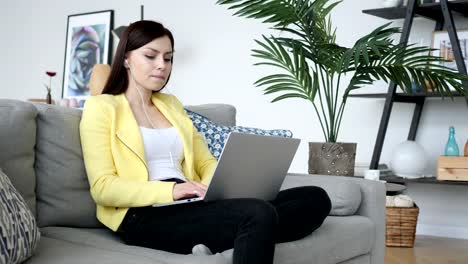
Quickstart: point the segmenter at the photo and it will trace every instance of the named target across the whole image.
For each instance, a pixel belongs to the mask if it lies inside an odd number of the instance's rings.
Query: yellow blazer
[[[143,142],[138,125],[128,102],[124,94],[116,95],[105,95],[91,96],[86,100],[80,125],[80,132],[84,161],[90,185],[90,192],[97,206],[97,219],[115,232],[118,228],[129,208],[147,206],[157,203],[173,202],[172,193],[175,182],[148,181],[148,168],[146,162]],[[210,181],[216,166],[216,159],[212,156],[203,140],[184,111],[182,105],[175,96],[159,93],[154,93],[152,100],[154,104],[176,129],[183,142],[184,150],[184,159],[182,163],[183,173],[187,179],[197,181],[207,185]]]

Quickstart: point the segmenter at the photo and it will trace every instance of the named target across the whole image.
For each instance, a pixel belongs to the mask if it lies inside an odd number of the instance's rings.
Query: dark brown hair
[[[111,68],[111,72],[104,88],[103,89],[102,94],[120,94],[125,92],[128,86],[129,82],[126,70],[124,66],[124,62],[127,52],[137,49],[143,46],[157,38],[167,36],[171,42],[172,50],[174,50],[174,39],[172,33],[160,23],[154,21],[142,20],[133,23],[124,31],[118,45]],[[169,81],[170,74],[167,80]]]

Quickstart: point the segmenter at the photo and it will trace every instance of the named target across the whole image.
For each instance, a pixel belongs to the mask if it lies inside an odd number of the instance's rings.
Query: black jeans
[[[306,186],[281,191],[274,200],[269,202],[257,199],[229,199],[210,202],[200,202],[161,207],[142,207],[129,209],[119,229],[122,237],[127,244],[140,246],[188,255],[195,244],[205,244],[214,254],[234,247],[233,264],[246,263],[260,264],[273,262],[275,243],[286,242],[300,239],[310,234],[321,225],[331,209],[331,203],[327,194],[323,189],[313,186]]]

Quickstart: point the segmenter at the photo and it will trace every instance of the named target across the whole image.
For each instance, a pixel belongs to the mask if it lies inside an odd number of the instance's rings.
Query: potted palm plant
[[[287,37],[263,36],[261,40],[255,40],[259,47],[252,50],[252,55],[260,60],[254,65],[266,65],[275,67],[282,72],[262,77],[254,85],[264,87],[264,94],[278,94],[271,102],[292,98],[300,98],[311,102],[320,123],[325,143],[309,143],[309,173],[344,175],[353,175],[356,143],[341,143],[337,141],[348,96],[352,91],[379,80],[395,82],[404,92],[412,92],[408,87],[415,85],[427,89],[427,85],[442,94],[451,96],[451,87],[468,97],[468,90],[462,86],[461,81],[467,81],[468,77],[446,67],[439,65],[441,58],[430,55],[431,48],[411,45],[393,43],[392,36],[401,32],[399,28],[382,25],[356,41],[352,47],[344,47],[336,43],[336,31],[331,23],[330,12],[341,2],[326,0],[217,0],[219,5],[228,5],[230,9],[238,10],[234,15],[250,18],[260,19],[265,23],[272,23],[272,29],[289,33]]]

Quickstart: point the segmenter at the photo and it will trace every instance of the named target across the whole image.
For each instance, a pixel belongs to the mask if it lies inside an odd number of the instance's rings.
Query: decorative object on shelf
[[[318,118],[326,142],[333,143],[337,142],[346,102],[350,92],[371,84],[378,80],[395,83],[401,88],[410,87],[412,79],[419,87],[426,89],[426,79],[433,81],[436,92],[450,94],[450,86],[468,97],[468,92],[460,81],[468,81],[468,77],[449,68],[439,65],[440,58],[430,55],[430,47],[421,47],[413,45],[394,44],[392,37],[402,31],[397,27],[389,27],[390,23],[379,27],[356,41],[352,48],[344,47],[336,43],[336,29],[332,26],[330,13],[341,1],[325,0],[306,1],[302,0],[268,0],[260,1],[240,0],[236,1],[226,0],[217,0],[219,5],[229,5],[229,9],[238,10],[234,15],[259,19],[271,24],[274,30],[290,33],[281,37],[269,36],[256,41],[258,48],[252,50],[252,55],[261,61],[254,65],[265,65],[277,67],[282,72],[266,76],[256,81],[255,86],[264,87],[265,94],[279,94],[272,102],[293,98],[305,99],[311,103]]]
[[[457,70],[457,67],[454,54],[448,33],[447,31],[433,31],[432,46],[434,49],[431,54],[444,59],[440,61],[440,65]],[[468,67],[468,29],[458,29],[457,34],[459,41],[459,43],[464,62],[466,67]]]
[[[113,10],[107,10],[103,11],[71,15],[68,16],[64,73],[63,79],[62,98],[75,97],[77,100],[84,99],[89,95],[89,81],[93,66],[97,64],[109,63],[111,46],[111,30],[113,26]]]
[[[52,104],[51,87],[51,83],[52,79],[56,74],[56,72],[48,71],[46,71],[46,73],[49,77],[49,85],[45,84],[44,84],[47,90],[46,101],[47,104]]]
[[[452,125],[449,129],[449,135],[448,140],[445,146],[444,155],[447,156],[459,156],[459,150],[458,145],[455,138],[455,129]]]
[[[69,99],[65,98],[64,98],[60,100],[59,100],[57,104],[60,106],[65,107],[69,107]]]
[[[345,176],[354,176],[354,171],[356,151],[356,143],[328,143],[330,142],[323,143],[309,142],[309,166],[308,173],[311,174],[334,175]]]
[[[374,180],[378,181],[380,177],[380,170],[376,169],[377,170],[369,169],[365,171],[364,178],[370,180]]]
[[[426,79],[425,81],[426,87],[426,91],[428,92],[432,92],[436,89],[433,88],[435,88],[435,84],[429,80]]]
[[[421,93],[422,91],[421,87],[415,82],[413,81],[411,81],[411,86],[409,87],[407,87],[407,93],[411,94],[412,93]]]
[[[70,97],[72,98],[64,98],[58,101],[57,103],[59,106],[71,108],[82,108],[83,106],[84,100],[82,100],[78,101],[76,98]],[[83,103],[81,102],[83,101]]]
[[[394,7],[398,7],[402,5],[403,4],[403,0],[383,0],[382,2],[382,6],[387,8]]]
[[[437,173],[437,180],[454,181],[468,181],[468,157],[458,156],[460,157],[448,156],[438,156]]]
[[[27,100],[28,102],[37,103],[43,103],[47,104],[47,99],[41,98],[28,98]],[[51,102],[52,105],[55,104],[55,100],[52,99]]]
[[[426,152],[423,147],[414,141],[407,140],[403,142],[396,146],[393,152],[391,159],[390,165],[395,175],[405,178],[420,178],[425,176],[424,174],[427,164],[427,156]]]

